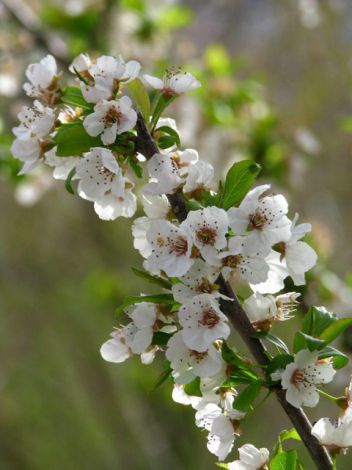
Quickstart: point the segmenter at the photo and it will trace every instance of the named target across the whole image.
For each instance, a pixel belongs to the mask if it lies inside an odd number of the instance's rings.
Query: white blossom
[[[195,260],[193,265],[187,273],[179,278],[181,282],[172,285],[172,292],[176,301],[181,303],[192,298],[196,295],[207,293],[212,295],[215,297],[225,297],[219,292],[219,288],[215,283],[216,280],[219,274],[219,270],[217,268],[210,266],[201,259],[199,258]]]
[[[228,463],[228,470],[259,470],[264,469],[269,460],[270,455],[268,449],[264,448],[257,449],[254,445],[250,444],[245,444],[238,449],[240,459],[238,460]]]
[[[232,273],[237,273],[243,277],[248,282],[255,284],[266,281],[268,276],[269,268],[265,258],[270,248],[264,245],[257,245],[253,239],[246,237],[236,236],[229,239],[227,249],[219,254],[220,261],[222,264],[222,271],[226,279]]]
[[[190,382],[196,377],[205,378],[210,377],[218,373],[222,366],[223,361],[220,352],[211,344],[208,349],[202,352],[189,349],[183,339],[182,331],[179,331],[170,338],[167,345],[166,353],[166,358],[170,361],[173,371],[172,375],[177,383],[182,384]]]
[[[76,168],[76,173],[79,178],[78,193],[82,198],[92,201],[98,200],[108,193],[118,197],[123,197],[125,188],[123,175],[114,155],[110,150],[104,148],[96,147],[91,149],[82,160],[81,159]]]
[[[192,193],[201,190],[211,190],[214,176],[214,168],[210,163],[200,160],[184,169],[181,173],[186,181],[183,187],[184,193]]]
[[[246,299],[243,303],[243,307],[247,314],[252,324],[253,324],[259,327],[269,321],[269,327],[271,322],[276,321],[283,321],[291,318],[291,312],[296,308],[297,302],[297,298],[300,294],[292,292],[275,297],[269,294],[265,296],[259,293],[255,293]]]
[[[54,168],[53,171],[53,178],[59,180],[66,180],[69,174],[77,165],[81,159],[81,157],[76,156],[60,157],[56,155],[57,148],[55,147],[45,153],[45,163],[50,166]],[[77,175],[74,175],[72,179],[78,179]]]
[[[188,234],[182,228],[164,220],[149,220],[150,226],[146,233],[146,238],[151,248],[151,254],[148,256],[146,264],[149,270],[159,273],[162,269],[168,276],[182,276],[190,269],[194,261],[191,257],[192,251],[192,242]]]
[[[176,96],[182,94],[200,87],[201,85],[199,81],[189,72],[183,72],[179,69],[175,69],[171,68],[165,72],[163,79],[158,78],[150,75],[144,75],[143,78],[147,83],[155,89],[160,91],[164,94],[168,96]]]
[[[276,243],[287,241],[290,237],[291,221],[287,218],[288,206],[286,199],[281,195],[275,195],[263,196],[263,193],[269,189],[271,185],[262,185],[248,192],[238,208],[231,208],[228,212],[231,227],[236,235],[243,235],[248,233],[248,237],[253,238],[258,245],[262,244],[270,247]]]
[[[281,374],[281,382],[282,388],[286,390],[286,400],[292,405],[298,408],[302,406],[315,407],[319,400],[319,394],[317,390],[318,385],[331,382],[336,372],[333,367],[329,359],[318,359],[318,352],[304,349],[298,352],[295,358],[294,362],[288,364],[285,369]]]
[[[123,180],[124,189],[119,196],[111,193],[106,194],[94,201],[94,209],[101,220],[114,220],[119,217],[131,218],[135,214],[137,207],[137,199],[133,191],[134,184],[129,179],[124,177]]]
[[[26,70],[26,75],[29,81],[24,84],[23,87],[27,95],[33,98],[39,98],[49,104],[53,104],[57,97],[58,82],[57,65],[55,59],[52,55],[47,55],[38,63],[34,63],[29,65]]]
[[[333,424],[328,418],[320,418],[315,424],[312,429],[312,435],[316,437],[321,444],[329,448],[333,452],[337,452],[342,449],[352,446],[352,420],[344,421],[339,420]]]
[[[182,183],[182,179],[175,161],[170,154],[155,154],[147,163],[147,167],[150,178],[150,182],[144,186],[144,192],[147,194],[157,195],[174,193]]]
[[[202,256],[206,261],[210,262],[217,257],[219,251],[227,246],[227,242],[226,235],[228,231],[228,217],[226,211],[220,208],[213,206],[198,210],[189,212],[186,219],[182,224],[182,227],[193,237],[194,245],[199,249]]]
[[[122,98],[112,101],[102,100],[97,103],[94,108],[94,113],[88,115],[83,121],[83,125],[88,134],[95,137],[101,134],[101,140],[106,146],[115,143],[116,135],[130,130],[135,126],[137,119],[137,113],[132,107],[132,102],[129,97],[123,96]]]
[[[216,300],[209,294],[201,294],[185,302],[181,307],[178,314],[180,323],[183,327],[182,334],[185,343],[190,349],[201,352],[206,351],[215,340],[220,339],[225,339],[230,335],[230,330],[226,316],[222,313]]]
[[[81,72],[87,83],[81,82],[80,84],[83,96],[89,103],[96,103],[100,100],[110,100],[118,90],[120,83],[127,83],[133,80],[138,76],[140,69],[140,64],[136,61],[130,61],[126,63],[121,57],[117,58],[110,56],[101,56],[91,65],[86,69],[83,68],[90,64],[87,56],[81,56],[71,65],[79,65],[79,70],[76,66],[77,71]]]

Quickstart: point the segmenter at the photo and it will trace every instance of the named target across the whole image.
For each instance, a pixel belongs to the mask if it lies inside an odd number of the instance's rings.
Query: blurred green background
[[[121,1],[59,0],[0,0],[0,189],[2,212],[0,235],[0,468],[14,470],[128,469],[137,470],[215,469],[215,458],[206,451],[205,435],[194,427],[194,411],[171,402],[169,382],[153,392],[153,386],[163,368],[160,358],[151,366],[142,366],[137,357],[120,366],[103,362],[98,350],[116,324],[114,309],[126,295],[150,291],[150,287],[132,275],[130,265],[140,266],[141,261],[132,247],[130,221],[100,222],[90,204],[66,193],[62,182],[53,182],[49,171],[40,171],[26,178],[17,178],[18,164],[10,157],[11,130],[20,107],[27,102],[21,88],[26,66],[49,52],[54,54],[63,68],[82,50],[95,54],[110,53],[140,60],[146,72],[162,73],[168,64],[184,65],[202,80],[203,88],[193,96],[181,98],[171,111],[178,121],[184,146],[194,146],[222,173],[239,158],[253,158],[264,166],[261,178],[290,197],[292,214],[297,210],[304,220],[314,223],[312,241],[322,257],[304,293],[306,303],[325,304],[341,315],[352,314],[351,230],[351,113],[352,4],[347,0],[194,0],[189,2],[128,0]],[[272,447],[281,428],[290,424],[271,398],[256,415],[245,421],[239,443],[252,442],[258,446]],[[351,368],[339,373],[330,390],[339,395],[351,372]],[[313,420],[319,416],[335,415],[337,411],[324,402],[311,415]],[[345,335],[343,347],[345,352],[352,350],[351,332]],[[349,457],[343,457],[339,468],[351,469]],[[313,468],[300,444],[307,469]]]

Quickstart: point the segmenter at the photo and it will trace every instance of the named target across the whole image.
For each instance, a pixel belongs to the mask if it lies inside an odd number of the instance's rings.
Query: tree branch
[[[230,284],[220,275],[216,282],[220,285],[220,292],[233,300],[227,300],[221,299],[220,303],[222,310],[241,337],[257,362],[261,365],[268,365],[270,361],[265,347],[261,341],[253,336],[255,332],[245,312],[239,302]],[[318,440],[311,434],[312,425],[303,410],[294,407],[288,403],[285,397],[285,391],[279,386],[272,388],[280,404],[299,434],[307,449],[316,465],[319,470],[332,470],[333,466],[332,461],[329,454],[325,448],[319,444]],[[141,115],[139,113],[136,127],[137,131],[136,147],[137,151],[142,153],[148,160],[159,151],[150,134]],[[182,191],[179,191],[174,194],[167,195],[169,201],[176,216],[181,223],[187,216],[187,210],[185,200]]]

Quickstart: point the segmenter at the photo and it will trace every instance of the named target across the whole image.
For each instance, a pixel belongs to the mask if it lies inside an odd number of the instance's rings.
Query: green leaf
[[[274,372],[280,369],[285,369],[288,364],[292,362],[293,362],[294,358],[292,355],[288,354],[279,354],[272,359],[267,367],[267,374],[269,375]]]
[[[332,357],[333,361],[333,365],[335,369],[339,369],[345,367],[349,361],[349,358],[343,353],[335,348],[331,347],[332,346],[328,346],[320,351],[319,350],[318,358],[321,359]]]
[[[198,377],[197,376],[194,380],[184,385],[184,390],[188,395],[193,396],[197,396],[201,397],[202,395],[200,388],[200,378]]]
[[[61,101],[66,104],[69,105],[79,107],[86,110],[93,110],[93,105],[86,102],[86,101],[83,96],[80,88],[75,86],[69,86],[64,89],[62,94],[61,97]]]
[[[137,78],[127,84],[127,85],[136,104],[143,116],[145,121],[148,122],[150,114],[150,103],[149,96],[142,82],[139,78]]]
[[[249,365],[245,363],[242,358],[235,353],[227,344],[224,340],[222,346],[221,352],[222,356],[225,362],[231,365],[235,365],[236,367],[241,368],[247,369]]]
[[[75,193],[72,187],[71,183],[72,179],[76,173],[76,168],[73,168],[69,173],[65,181],[65,187],[68,192],[72,194],[76,194]]]
[[[249,410],[252,404],[259,394],[262,386],[261,381],[257,381],[252,383],[239,393],[234,402],[233,405],[234,408],[241,411],[246,412]]]
[[[347,328],[352,325],[352,318],[341,318],[332,323],[324,330],[320,336],[321,340],[325,340],[326,344],[330,343],[335,339]]]
[[[171,367],[167,367],[159,376],[155,383],[153,387],[153,390],[155,390],[161,386],[170,376],[172,372],[172,371]]]
[[[159,304],[164,304],[173,305],[175,302],[173,298],[172,294],[154,294],[156,295],[134,296],[128,296],[122,304],[115,311],[116,315],[121,315],[128,306],[143,302],[149,302]]]
[[[304,319],[302,331],[307,334],[311,336],[320,336],[323,331],[331,324],[336,320],[336,316],[330,312],[324,307],[318,307],[312,306],[309,310]]]
[[[271,461],[270,464],[270,470],[295,470],[297,461],[297,452],[294,450],[289,450],[291,451],[278,453]]]
[[[154,132],[155,127],[164,109],[176,99],[176,96],[160,94],[157,99],[153,112],[151,123],[152,132]]]
[[[129,156],[127,160],[130,166],[134,173],[138,178],[142,178],[143,176],[143,170],[141,166],[138,163],[134,156]]]
[[[155,132],[161,132],[165,133],[169,136],[173,137],[174,139],[174,143],[178,146],[182,145],[181,144],[179,134],[175,130],[168,126],[161,126],[156,129]],[[160,139],[159,137],[159,141],[160,143]]]
[[[326,342],[322,339],[311,336],[300,331],[297,331],[294,338],[293,350],[295,354],[301,350],[307,348],[311,351],[322,349],[326,344]]]
[[[81,155],[86,152],[87,152],[93,147],[98,147],[102,145],[101,141],[99,137],[93,137],[88,135],[83,126],[82,120],[73,123],[61,125],[57,131],[57,133],[53,139],[57,145],[56,156],[70,156]]]
[[[250,189],[261,169],[259,165],[250,160],[243,160],[233,165],[228,172],[226,177],[220,206],[226,210],[240,203]]]
[[[167,149],[175,145],[176,143],[175,137],[171,136],[161,136],[158,140],[158,146],[162,149]]]
[[[161,331],[158,331],[153,334],[152,343],[153,345],[157,345],[162,346],[166,345],[172,335]]]
[[[168,281],[158,276],[150,274],[150,273],[144,270],[134,267],[131,268],[135,275],[145,280],[150,283],[158,285],[166,289],[171,289],[172,285],[171,282]]]
[[[284,341],[280,339],[280,338],[269,333],[263,338],[266,340],[275,345],[284,351],[288,354],[290,354],[290,352],[287,346],[284,342]]]

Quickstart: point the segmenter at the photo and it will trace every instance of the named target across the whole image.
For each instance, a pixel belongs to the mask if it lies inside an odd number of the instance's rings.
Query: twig
[[[233,300],[227,300],[221,299],[221,309],[230,321],[235,329],[240,335],[257,362],[262,365],[267,365],[270,361],[267,355],[265,347],[261,341],[253,336],[255,332],[245,312],[239,302],[231,286],[225,280],[221,274],[216,282],[220,285],[220,292]],[[303,410],[294,407],[287,402],[284,390],[279,386],[273,388],[273,389],[279,402],[299,434],[302,440],[316,465],[318,470],[333,470],[333,464],[329,454],[325,448],[319,444],[318,440],[311,434],[312,425]],[[141,115],[139,114],[136,128],[137,130],[137,139],[136,144],[137,150],[149,159],[159,151],[150,134]],[[181,223],[187,216],[187,210],[184,197],[182,192],[178,190],[175,194],[167,195],[169,201],[176,216]]]

